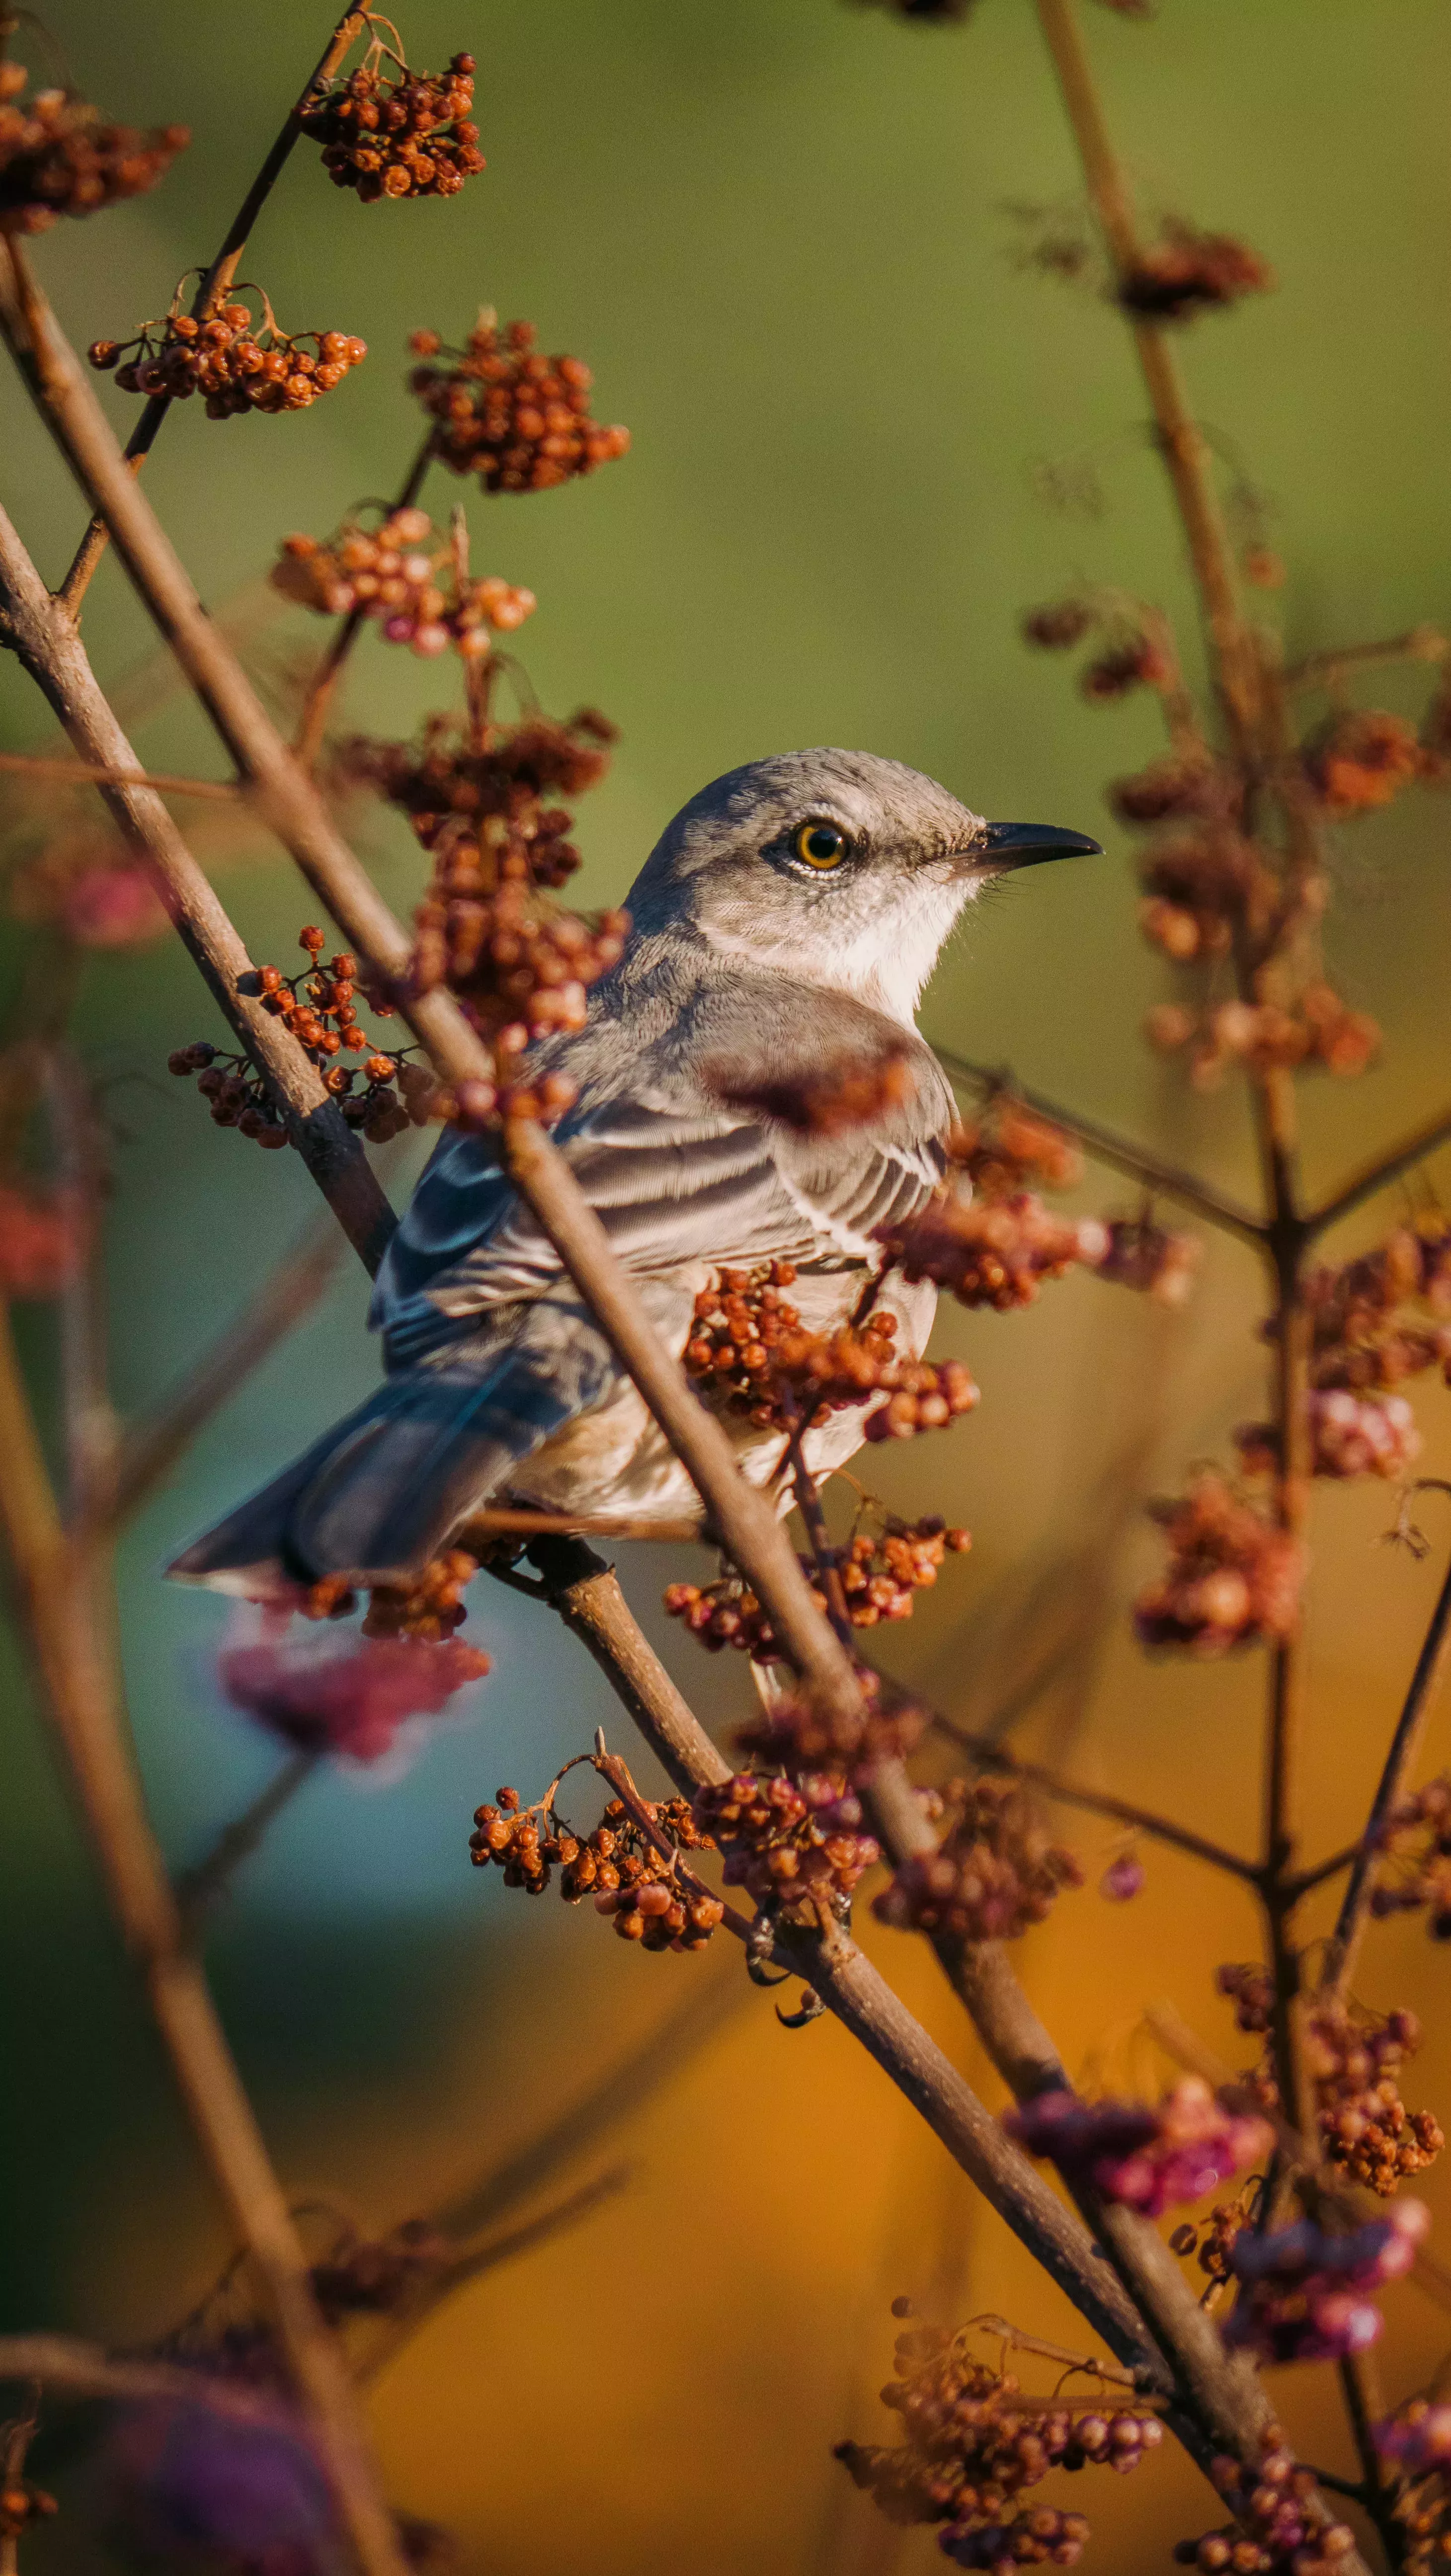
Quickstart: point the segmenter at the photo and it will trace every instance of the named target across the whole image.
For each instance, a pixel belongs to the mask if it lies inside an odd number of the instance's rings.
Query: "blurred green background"
[[[522,656],[547,708],[601,704],[624,733],[610,780],[582,807],[583,901],[616,900],[674,807],[732,763],[803,743],[859,744],[929,769],[980,809],[1106,831],[1104,863],[1027,876],[959,935],[925,1002],[926,1032],[1252,1189],[1241,1099],[1190,1097],[1136,1035],[1165,974],[1136,937],[1132,870],[1100,789],[1159,747],[1152,702],[1096,713],[1017,634],[1022,606],[1091,579],[1163,601],[1195,666],[1192,602],[1126,336],[1096,298],[1022,273],[1013,205],[1072,206],[1078,176],[1028,0],[983,0],[968,26],[935,30],[834,0],[408,0],[402,32],[415,65],[474,50],[487,173],[451,203],[360,208],[300,150],[245,259],[287,325],[361,332],[368,364],[306,416],[210,425],[194,405],[171,421],[146,480],[209,603],[244,600],[286,531],[326,532],[349,503],[393,487],[416,438],[402,344],[421,323],[460,338],[483,301],[596,367],[598,416],[630,424],[631,455],[590,481],[535,499],[470,502],[476,562],[538,592]],[[208,1947],[220,2000],[289,2187],[382,2226],[472,2184],[659,2030],[658,2082],[630,2079],[625,2116],[516,2207],[627,2159],[627,2189],[583,2224],[463,2293],[375,2386],[390,2491],[457,2532],[464,2568],[551,2570],[586,2554],[599,2576],[751,2576],[936,2565],[929,2535],[890,2533],[826,2456],[840,2434],[875,2437],[896,2291],[960,2314],[993,2307],[1077,2345],[1083,2336],[874,2069],[830,2023],[785,2035],[731,1958],[642,1959],[582,1915],[523,1903],[467,1867],[470,1810],[505,1779],[531,1797],[614,1707],[592,1667],[530,1606],[484,1584],[471,1621],[496,1663],[467,1720],[435,1728],[403,1778],[314,1778],[246,1872]],[[1115,126],[1144,204],[1245,233],[1280,285],[1184,341],[1195,401],[1268,506],[1290,654],[1451,617],[1445,542],[1449,19],[1435,0],[1167,0],[1153,25],[1086,11]],[[1246,1255],[1212,1245],[1195,1304],[1173,1319],[1077,1278],[1017,1318],[945,1316],[939,1346],[969,1355],[986,1399],[970,1425],[872,1471],[889,1500],[966,1519],[977,1543],[884,1651],[965,1719],[1017,1705],[1026,1742],[1236,1840],[1256,1832],[1259,1668],[1148,1668],[1128,1647],[1124,1607],[1154,1554],[1136,1506],[1258,1406],[1258,1279]],[[11,1654],[0,1831],[9,2102],[1,2133],[4,2322],[143,2338],[172,2321],[221,2265],[227,2244]],[[108,1265],[117,1402],[139,1414],[224,1325],[311,1213],[303,1171],[214,1129],[164,1056],[214,1020],[179,946],[90,962],[77,1026],[117,1135]],[[219,237],[325,30],[295,5],[53,0],[47,15],[85,92],[134,120],[186,119],[195,141],[155,196],[42,240],[37,264],[73,337],[126,336]],[[168,1852],[184,1865],[267,1777],[273,1752],[221,1706],[211,1670],[227,1607],[159,1582],[165,1556],[373,1382],[362,1279],[348,1268],[322,1308],[217,1421],[123,1546],[124,1648],[141,1757]],[[1432,1109],[1448,1087],[1446,806],[1418,794],[1340,836],[1328,954],[1349,998],[1385,1023],[1385,1058],[1359,1083],[1305,1088],[1308,1172],[1318,1184]],[[1024,1972],[1071,2062],[1134,2077],[1141,2004],[1164,1995],[1227,2047],[1208,1972],[1255,1941],[1238,1896],[1161,1851],[1135,1907],[1113,1910],[1093,1890],[1112,1837],[1078,1821],[1091,1883],[1023,1946]],[[1393,1507],[1384,1488],[1316,1496],[1311,1827],[1328,1847],[1353,1832],[1437,1577],[1379,1542]],[[157,668],[144,618],[108,561],[86,605],[85,636],[154,766],[219,768],[215,746]],[[1093,2480],[1094,2565],[1146,2568],[1213,2515],[1184,2461],[1166,2454],[1131,2481]],[[64,571],[84,514],[20,394],[9,391],[0,489],[49,578]],[[1430,2028],[1406,2098],[1448,2108],[1444,1961],[1412,1923],[1377,1934],[1361,1978],[1367,2001],[1416,2005]],[[706,1662],[655,1607],[682,1553],[633,1549],[621,1564],[633,1600],[712,1722],[749,1707],[745,1670]],[[286,960],[312,901],[262,846],[228,856],[222,887],[255,954]],[[444,674],[368,640],[348,684],[357,724],[400,734],[440,695]],[[865,1924],[867,1945],[991,2100],[1001,2096],[926,1954]],[[1443,2328],[1417,2293],[1393,2293],[1392,2394],[1424,2373]],[[366,848],[398,905],[421,881],[406,834],[369,818]],[[1323,2390],[1303,2372],[1283,2387],[1289,2421],[1333,2465]],[[39,705],[17,670],[0,671],[3,740],[40,746]],[[30,2544],[36,2569],[101,2563],[76,2515]],[[322,628],[288,611],[260,636],[267,654],[316,651]],[[1451,1464],[1446,1398],[1423,1401],[1428,1473]],[[48,1399],[55,1327],[29,1309],[24,1348]],[[1098,504],[1050,507],[1044,468]],[[1390,673],[1372,701],[1413,707],[1412,681]],[[6,924],[7,981],[17,981],[26,935]],[[1100,1173],[1083,1206],[1131,1203]]]

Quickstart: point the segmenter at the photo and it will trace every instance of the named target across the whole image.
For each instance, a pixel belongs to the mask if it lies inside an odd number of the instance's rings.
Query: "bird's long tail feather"
[[[572,1298],[550,1296],[529,1307],[506,1334],[497,1324],[427,1364],[401,1372],[252,1498],[192,1545],[167,1569],[175,1579],[254,1597],[334,1575],[365,1583],[406,1581],[436,1555],[458,1523],[508,1481],[509,1472],[577,1414],[599,1403],[617,1381],[618,1363],[594,1320]]]

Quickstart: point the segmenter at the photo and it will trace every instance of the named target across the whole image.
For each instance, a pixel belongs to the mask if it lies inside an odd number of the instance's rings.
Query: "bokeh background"
[[[583,807],[584,901],[616,900],[676,804],[730,764],[802,742],[856,743],[926,767],[981,809],[1104,830],[1104,862],[1028,875],[959,935],[925,1001],[926,1032],[1161,1145],[1244,1193],[1255,1186],[1241,1098],[1189,1096],[1136,1035],[1163,972],[1136,939],[1132,874],[1100,789],[1158,747],[1152,703],[1095,712],[1017,634],[1021,607],[1088,578],[1162,600],[1195,666],[1192,603],[1126,337],[1101,302],[1023,272],[1018,206],[1073,206],[1079,180],[1028,0],[983,0],[968,26],[936,30],[834,0],[407,0],[402,32],[416,64],[473,49],[488,173],[452,203],[359,208],[300,150],[247,255],[286,324],[362,332],[368,365],[305,417],[212,426],[193,407],[170,423],[147,482],[210,603],[251,618],[276,540],[393,486],[417,434],[402,376],[410,327],[460,336],[483,301],[595,365],[600,417],[631,426],[629,459],[559,494],[470,504],[476,561],[538,592],[522,658],[547,708],[600,703],[623,728],[611,779]],[[878,2073],[831,2022],[788,2035],[721,1943],[697,1960],[643,1959],[551,1899],[528,1906],[467,1866],[470,1810],[505,1779],[531,1796],[615,1709],[600,1679],[544,1614],[484,1583],[471,1622],[496,1660],[466,1719],[432,1728],[401,1777],[315,1777],[245,1872],[208,1945],[219,1998],[289,2188],[378,2226],[471,2193],[514,2223],[620,2166],[624,2184],[590,2216],[460,2293],[374,2384],[390,2491],[456,2533],[464,2569],[551,2570],[587,2557],[599,2576],[815,2576],[936,2564],[930,2534],[892,2534],[828,2458],[833,2439],[876,2432],[896,2292],[950,2315],[993,2308],[1082,2349],[1082,2332]],[[1154,24],[1087,11],[1114,123],[1145,204],[1243,232],[1275,265],[1279,289],[1186,341],[1193,392],[1290,565],[1279,603],[1291,654],[1451,616],[1445,533],[1449,22],[1434,0],[1167,0]],[[1258,1279],[1248,1255],[1211,1244],[1196,1302],[1175,1318],[1077,1277],[1016,1318],[944,1316],[939,1347],[969,1356],[985,1395],[971,1423],[871,1469],[888,1501],[966,1520],[976,1544],[883,1651],[948,1708],[1241,1843],[1256,1833],[1260,1668],[1148,1666],[1127,1643],[1126,1605],[1155,1552],[1139,1506],[1259,1406]],[[5,2322],[143,2340],[169,2325],[221,2267],[228,2245],[10,1650],[0,1831],[7,2087],[0,2208]],[[164,943],[87,966],[77,1025],[117,1139],[108,1256],[116,1400],[139,1415],[225,1324],[312,1212],[302,1169],[217,1131],[163,1060],[213,1018],[180,947]],[[281,0],[52,0],[47,15],[87,93],[135,120],[186,118],[196,140],[157,195],[40,244],[42,275],[75,338],[127,333],[215,241],[322,38],[322,19]],[[124,1542],[124,1648],[140,1755],[168,1851],[183,1866],[266,1780],[275,1754],[221,1705],[211,1670],[228,1609],[159,1581],[167,1554],[373,1382],[362,1278],[346,1268],[323,1306],[217,1420]],[[1350,999],[1386,1025],[1383,1062],[1359,1082],[1306,1088],[1307,1172],[1316,1187],[1433,1108],[1446,1089],[1447,807],[1418,793],[1340,837],[1328,952]],[[1140,2009],[1162,1997],[1228,2047],[1211,1967],[1252,1949],[1239,1895],[1162,1849],[1131,1908],[1097,1896],[1112,1834],[1076,1819],[1090,1885],[1022,1946],[1023,1972],[1073,2065],[1146,2081]],[[1438,1576],[1382,1543],[1390,1496],[1361,1486],[1316,1495],[1309,1827],[1326,1849],[1354,1831]],[[110,561],[86,604],[86,638],[154,766],[216,765]],[[1214,2517],[1187,2464],[1167,2454],[1131,2481],[1093,2480],[1094,2564],[1144,2569]],[[1374,1936],[1360,1991],[1427,2021],[1407,2100],[1451,2103],[1445,1960],[1412,1921]],[[77,498],[15,389],[5,396],[3,499],[56,579],[82,525]],[[627,1549],[620,1568],[633,1602],[713,1724],[747,1710],[746,1672],[706,1661],[657,1611],[687,1553]],[[215,853],[253,954],[286,958],[311,901],[265,846]],[[922,1948],[871,1926],[866,1945],[990,2101],[1002,2093]],[[348,706],[359,725],[399,734],[438,696],[440,672],[373,644],[355,658]],[[1391,2393],[1424,2375],[1445,2322],[1413,2291],[1392,2295]],[[402,830],[369,819],[366,848],[395,903],[415,899],[420,865]],[[1282,2405],[1331,2466],[1342,2441],[1314,2374],[1289,2374]],[[104,2563],[79,2509],[28,2546],[37,2571]],[[16,670],[0,673],[3,740],[41,746],[39,705]],[[249,630],[273,665],[321,635],[290,611]],[[44,1392],[56,1365],[53,1319],[28,1309],[24,1347]],[[1446,1397],[1424,1399],[1428,1472],[1451,1465]],[[1337,1250],[1371,1241],[1395,1200],[1366,1212]],[[17,982],[28,934],[5,924],[7,983]],[[1388,673],[1373,701],[1410,707],[1412,681]],[[1082,1206],[1131,1204],[1100,1172]]]

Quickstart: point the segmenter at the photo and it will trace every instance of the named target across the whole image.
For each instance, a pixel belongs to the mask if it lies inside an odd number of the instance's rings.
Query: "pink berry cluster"
[[[390,1753],[401,1727],[413,1717],[439,1714],[460,1690],[489,1672],[489,1657],[482,1650],[451,1638],[433,1642],[396,1637],[364,1640],[343,1654],[320,1655],[284,1640],[226,1649],[218,1659],[218,1674],[228,1700],[293,1749],[337,1755],[366,1766]]]
[[[534,594],[494,576],[472,580],[460,574],[427,513],[413,506],[391,511],[373,531],[350,520],[328,541],[297,534],[286,538],[270,579],[287,598],[329,616],[359,613],[374,622],[387,642],[406,645],[421,657],[432,658],[453,647],[468,661],[488,657],[494,633],[515,631],[535,609]]]
[[[1056,1844],[1026,1794],[1011,1782],[953,1780],[929,1797],[928,1812],[946,1826],[936,1851],[905,1860],[872,1905],[879,1919],[893,1927],[969,1941],[1015,1938],[1047,1916],[1062,1889],[1082,1886],[1084,1876],[1074,1854]]]
[[[1210,2475],[1233,2520],[1229,2526],[1177,2544],[1173,2556],[1180,2565],[1199,2568],[1203,2576],[1334,2576],[1355,2547],[1355,2535],[1349,2524],[1326,2521],[1315,2512],[1315,2475],[1297,2465],[1281,2428],[1270,2425],[1262,2434],[1258,2459],[1245,2463],[1223,2454],[1212,2461]]]
[[[1140,1592],[1135,1607],[1135,1631],[1146,1646],[1182,1646],[1199,1657],[1212,1657],[1257,1640],[1285,1638],[1296,1626],[1304,1557],[1298,1542],[1237,1498],[1218,1473],[1205,1469],[1193,1481],[1185,1497],[1150,1508],[1169,1540],[1170,1561],[1163,1575]]]
[[[1005,2116],[1005,2126],[1031,2154],[1052,2160],[1071,2187],[1084,2187],[1151,2218],[1171,2207],[1192,2205],[1233,2175],[1244,2171],[1270,2154],[1274,2136],[1266,2120],[1224,2108],[1208,2085],[1188,2076],[1155,2103],[1109,2099],[1089,2102],[1066,2090],[1047,2091]]]
[[[1340,1481],[1371,1475],[1400,1482],[1419,1455],[1422,1443],[1411,1404],[1401,1395],[1361,1396],[1342,1388],[1311,1389],[1306,1404],[1313,1473]],[[1271,1475],[1279,1464],[1279,1442],[1275,1425],[1259,1423],[1240,1426],[1233,1434],[1245,1475]]]
[[[1424,2203],[1406,2198],[1395,2202],[1385,2216],[1342,2234],[1332,2234],[1309,2217],[1265,2235],[1243,2230],[1232,2248],[1229,2265],[1241,2291],[1223,2331],[1232,2348],[1250,2351],[1264,2364],[1341,2359],[1368,2348],[1382,2334],[1384,2319],[1371,2293],[1410,2271],[1430,2223]]]

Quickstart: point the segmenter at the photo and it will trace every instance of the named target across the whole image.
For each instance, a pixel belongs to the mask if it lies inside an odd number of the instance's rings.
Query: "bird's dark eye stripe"
[[[834,822],[814,818],[802,824],[796,832],[794,843],[795,854],[813,868],[824,871],[837,867],[846,855],[849,846],[846,833]]]

